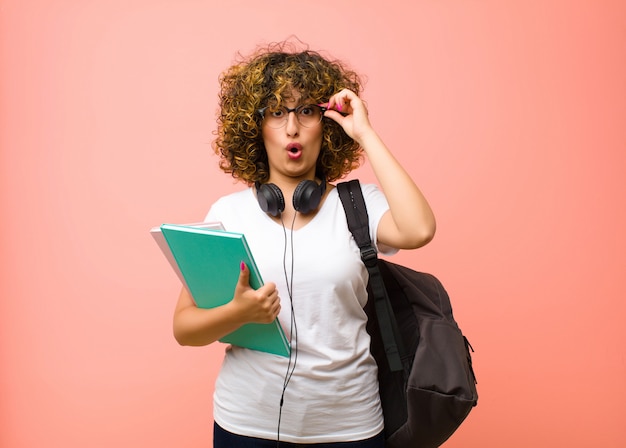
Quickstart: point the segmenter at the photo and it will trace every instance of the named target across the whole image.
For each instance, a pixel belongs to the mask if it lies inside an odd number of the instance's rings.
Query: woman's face
[[[296,117],[296,111],[287,113],[286,123],[282,127],[274,128],[269,126],[265,120],[262,123],[262,134],[268,158],[270,170],[270,177],[269,181],[274,182],[281,177],[286,178],[293,178],[297,180],[314,179],[317,160],[321,150],[322,140],[322,122],[307,127],[302,125]],[[284,106],[289,109],[294,109],[309,102],[301,100],[301,96],[296,92],[291,99],[285,101]]]

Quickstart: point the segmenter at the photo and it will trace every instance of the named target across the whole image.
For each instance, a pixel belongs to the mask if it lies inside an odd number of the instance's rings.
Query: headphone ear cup
[[[305,180],[300,182],[294,191],[293,198],[293,205],[295,210],[303,214],[306,214],[314,210],[319,206],[323,192],[322,188],[315,182],[311,180]]]
[[[257,199],[261,209],[265,212],[273,216],[277,216],[285,210],[285,204],[284,197],[281,190],[274,184],[262,184],[256,183]]]

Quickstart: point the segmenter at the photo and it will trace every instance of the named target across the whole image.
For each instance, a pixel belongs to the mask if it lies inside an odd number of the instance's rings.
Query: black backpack
[[[438,447],[450,437],[477,403],[478,396],[470,351],[472,347],[463,335],[454,319],[449,298],[442,284],[432,275],[415,271],[378,258],[369,235],[368,216],[359,181],[353,180],[337,184],[350,229],[361,252],[361,257],[369,272],[368,299],[365,309],[368,316],[367,330],[371,337],[371,352],[377,362],[380,394],[385,424],[386,446],[390,448],[425,448]]]

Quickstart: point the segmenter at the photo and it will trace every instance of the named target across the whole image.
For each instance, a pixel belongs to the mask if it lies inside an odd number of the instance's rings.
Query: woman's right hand
[[[256,290],[251,287],[249,281],[250,271],[243,261],[240,266],[241,270],[238,283],[235,289],[232,305],[238,308],[242,319],[246,323],[250,322],[259,323],[271,323],[279,314],[281,307],[277,289],[275,283],[267,283]]]
[[[207,309],[197,307],[192,297],[186,289],[182,288],[176,307],[173,320],[173,330],[175,338],[180,345],[201,346],[210,344],[237,329],[246,323],[270,323],[277,317],[281,307],[277,289],[275,283],[268,283],[256,290],[249,285],[249,277],[250,273],[248,267],[242,263],[238,282],[235,288],[233,299],[224,305],[214,308]]]

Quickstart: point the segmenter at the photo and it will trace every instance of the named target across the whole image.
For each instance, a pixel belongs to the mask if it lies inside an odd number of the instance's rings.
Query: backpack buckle
[[[376,264],[377,258],[377,252],[375,248],[371,246],[367,247],[365,247],[360,249],[360,253],[362,261],[363,261],[366,266],[372,266]]]

